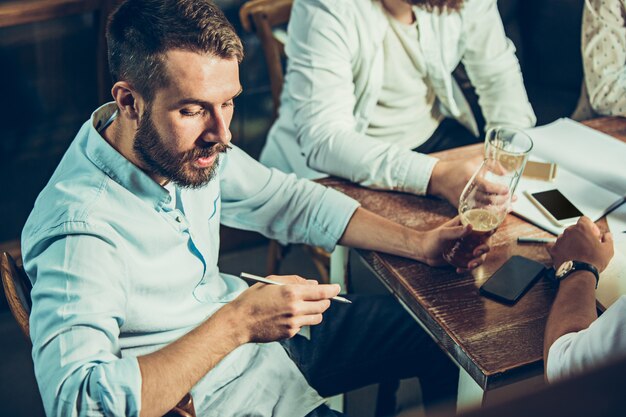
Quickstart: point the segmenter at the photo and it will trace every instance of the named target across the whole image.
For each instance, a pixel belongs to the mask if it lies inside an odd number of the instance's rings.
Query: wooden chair
[[[0,258],[0,274],[5,295],[9,305],[10,310],[29,344],[31,344],[29,329],[29,320],[32,304],[30,293],[32,289],[31,283],[22,266],[18,266],[12,256],[8,252],[3,252]],[[192,396],[188,392],[179,403],[171,411],[166,414],[167,417],[196,417]]]
[[[288,23],[293,0],[252,0],[245,3],[240,9],[239,15],[242,26],[247,32],[255,33],[261,42],[269,75],[274,108],[274,116],[276,117],[280,103],[280,99],[284,78],[283,64],[284,52],[284,45],[286,32],[281,28]]]
[[[239,15],[242,26],[247,32],[255,33],[261,42],[264,53],[270,81],[274,112],[274,117],[277,117],[284,79],[283,62],[285,57],[284,44],[286,37],[285,27],[289,20],[293,0],[252,0],[245,3],[240,9]],[[305,249],[309,254],[321,278],[321,282],[330,283],[329,267],[330,261],[330,254],[317,247],[305,246]],[[288,248],[283,247],[275,241],[270,241],[267,264],[267,275],[276,274]]]

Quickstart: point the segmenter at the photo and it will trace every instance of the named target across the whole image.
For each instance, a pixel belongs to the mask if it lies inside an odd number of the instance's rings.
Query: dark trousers
[[[431,338],[400,305],[392,296],[347,295],[354,303],[348,306],[334,302],[324,315],[324,320],[320,325],[311,327],[311,340],[298,336],[282,342],[284,348],[300,369],[309,383],[321,395],[327,397],[379,382],[391,381],[416,376],[420,378],[424,403],[428,407],[443,401],[454,400],[457,391],[458,379],[458,369]],[[326,417],[341,415],[323,406],[310,413],[307,417]]]
[[[455,119],[447,118],[443,120],[435,131],[427,141],[418,147],[414,149],[414,151],[426,154],[481,142],[483,138],[476,138],[473,134],[457,121]]]

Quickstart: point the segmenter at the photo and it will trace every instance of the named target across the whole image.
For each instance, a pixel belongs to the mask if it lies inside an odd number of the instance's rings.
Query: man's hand
[[[468,235],[472,230],[471,225],[465,226],[462,225],[459,216],[458,216],[443,224],[435,229],[425,232],[419,237],[422,250],[419,256],[421,261],[433,266],[437,266],[447,264],[442,257],[443,251],[447,249],[454,241]],[[474,258],[468,263],[467,268],[457,268],[457,273],[461,273],[477,267],[483,263],[486,254],[490,249],[486,243],[475,248],[473,252]]]
[[[593,265],[601,272],[606,268],[614,253],[612,236],[610,232],[602,234],[597,226],[588,217],[581,217],[576,225],[568,227],[561,236],[559,236],[555,244],[548,249],[553,261],[553,265],[557,268],[564,262],[571,260],[575,260],[589,263]]]
[[[484,159],[481,154],[470,158],[445,161],[443,160],[436,163],[433,169],[427,191],[428,194],[444,198],[458,208],[460,196],[465,186]]]
[[[234,311],[238,324],[242,326],[242,343],[254,342],[259,343],[271,342],[292,337],[297,334],[302,326],[319,324],[322,320],[322,313],[330,307],[330,298],[336,296],[340,290],[340,286],[335,284],[325,285],[319,284],[314,280],[307,280],[297,276],[271,276],[267,278],[287,284],[281,286],[258,283],[252,286],[241,294],[227,306],[229,310]]]

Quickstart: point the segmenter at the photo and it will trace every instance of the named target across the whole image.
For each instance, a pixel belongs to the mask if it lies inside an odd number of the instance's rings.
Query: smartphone
[[[552,181],[556,178],[557,167],[556,163],[533,161],[528,160],[523,171],[522,176],[534,179],[546,181]]]
[[[480,294],[508,304],[512,304],[516,303],[538,278],[542,276],[546,269],[541,263],[532,260],[521,256],[515,255],[506,262],[480,287]]]
[[[550,190],[531,193],[527,191],[524,192],[527,197],[545,214],[548,219],[558,226],[564,227],[576,223],[583,214],[557,189],[552,189]]]

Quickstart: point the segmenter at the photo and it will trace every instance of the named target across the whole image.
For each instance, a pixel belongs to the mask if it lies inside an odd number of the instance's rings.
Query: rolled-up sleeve
[[[126,299],[123,283],[125,268],[119,253],[123,250],[96,234],[78,234],[66,235],[51,233],[51,237],[42,240],[25,255],[25,269],[34,282],[32,293],[33,307],[30,318],[31,338],[33,342],[33,357],[37,379],[47,416],[138,416],[141,405],[141,376],[137,359],[133,357],[122,358],[119,342],[120,327],[124,324]]]
[[[622,296],[594,322],[587,329],[577,332],[563,335],[553,343],[549,350],[546,369],[547,378],[550,382],[583,372],[620,357],[626,356],[626,296]]]
[[[293,110],[297,139],[308,166],[318,171],[343,178],[370,188],[381,189],[390,189],[418,194],[426,194],[429,179],[437,159],[370,137],[358,131],[354,111],[356,103],[352,56],[358,52],[359,47],[351,5],[336,2],[334,6],[337,10],[329,10],[325,4],[312,0],[294,2],[286,51],[289,61],[288,81],[285,86],[285,93]]]
[[[275,169],[270,169],[257,162],[235,146],[223,161],[220,184],[222,205],[221,222],[232,227],[256,231],[282,242],[304,243],[321,247],[331,251],[343,234],[354,212],[359,205],[355,200],[337,191],[303,179],[299,179],[293,174],[285,174]]]

